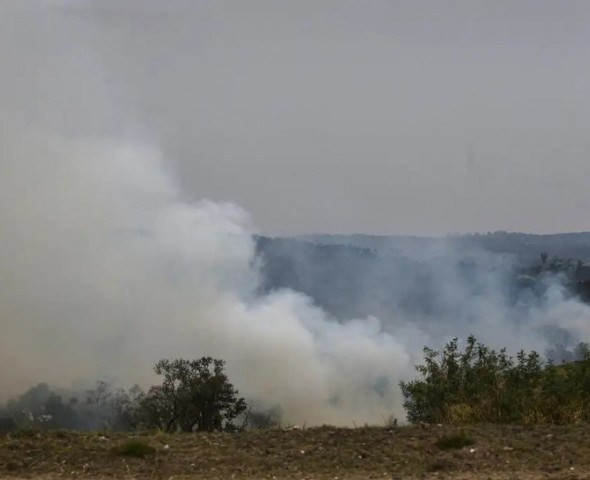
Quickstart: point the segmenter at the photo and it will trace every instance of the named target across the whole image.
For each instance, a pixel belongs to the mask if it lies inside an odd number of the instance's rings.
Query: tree
[[[197,360],[178,359],[174,360],[161,360],[153,367],[156,374],[163,376],[162,384],[151,388],[141,402],[141,411],[147,424],[168,431],[180,430],[188,432],[193,431],[219,431],[236,429],[233,421],[247,410],[246,400],[238,396],[238,392],[229,381],[224,371],[224,361],[207,357],[203,357]]]
[[[112,428],[114,413],[112,409],[112,396],[111,385],[108,383],[100,380],[96,382],[96,387],[86,391],[86,402],[96,420],[98,428],[104,429],[108,429]]]
[[[30,427],[50,429],[55,428],[64,428],[73,429],[80,428],[81,424],[81,420],[79,415],[71,401],[67,402],[62,401],[62,396],[57,394],[45,383],[40,383],[31,388],[17,398],[9,401],[4,410],[0,412],[0,417],[5,415],[11,417],[19,427]]]
[[[137,429],[141,426],[142,420],[141,404],[145,396],[144,392],[137,384],[128,390],[118,389],[111,398],[112,409],[114,413],[114,420],[112,428],[119,431],[125,431]]]

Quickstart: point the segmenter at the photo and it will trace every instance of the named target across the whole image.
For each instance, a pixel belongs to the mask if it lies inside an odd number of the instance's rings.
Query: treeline
[[[590,232],[585,232],[541,235],[501,231],[482,233],[451,235],[444,237],[433,237],[370,235],[306,235],[298,237],[300,240],[329,245],[341,245],[373,249],[377,251],[394,250],[403,251],[411,249],[431,250],[435,247],[445,244],[460,251],[473,249],[482,250],[499,254],[513,256],[521,263],[528,264],[537,260],[542,252],[551,252],[559,257],[566,258],[570,257],[580,259],[586,262],[590,262]]]
[[[419,375],[415,380],[400,383],[408,422],[414,423],[443,424],[509,423],[528,424],[567,424],[590,421],[590,347],[581,342],[574,351],[563,351],[569,361],[556,365],[550,360],[544,361],[538,353],[521,351],[513,358],[504,349],[495,351],[470,336],[462,350],[457,339],[449,342],[441,352],[424,347],[424,362],[416,367]],[[19,428],[30,428],[121,431],[155,429],[166,431],[232,431],[280,425],[280,407],[257,412],[241,397],[224,372],[224,361],[202,356],[199,360],[161,360],[153,368],[163,381],[145,391],[136,385],[128,390],[113,390],[106,382],[99,382],[82,395],[64,396],[54,392],[45,383],[35,386],[0,410],[0,418],[12,419]]]
[[[0,417],[13,419],[17,427],[25,428],[41,428],[50,429],[61,428],[77,430],[107,430],[122,431],[146,429],[157,429],[165,431],[233,431],[254,426],[267,426],[278,422],[279,412],[276,408],[267,412],[254,412],[230,382],[224,371],[224,361],[208,357],[203,357],[196,360],[162,360],[155,365],[154,372],[162,378],[162,383],[154,386],[145,391],[137,385],[128,390],[114,390],[106,382],[97,382],[95,388],[89,389],[82,395],[76,394],[64,396],[51,390],[46,384],[40,384],[32,388],[16,399],[8,402],[5,408],[0,410]]]
[[[498,351],[488,348],[470,335],[464,349],[460,351],[457,338],[452,341],[440,352],[428,348],[424,348],[424,363],[416,367],[420,376],[417,380],[400,383],[408,420],[414,423],[468,424],[479,423],[566,424],[590,421],[590,350],[587,344],[580,343],[574,353],[577,360],[557,365],[542,359],[538,353],[520,351],[515,358],[509,356],[505,349]]]

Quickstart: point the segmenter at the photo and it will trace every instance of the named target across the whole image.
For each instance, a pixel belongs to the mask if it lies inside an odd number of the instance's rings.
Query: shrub
[[[452,462],[446,459],[439,459],[441,460],[436,460],[426,465],[426,470],[428,473],[441,472],[445,470],[451,470],[456,466]]]
[[[155,453],[155,448],[142,441],[138,440],[129,440],[124,443],[116,447],[115,448],[115,453],[122,456],[125,456],[141,458],[151,455]]]
[[[424,348],[424,364],[416,366],[421,377],[413,381],[400,383],[409,422],[460,424],[485,423],[543,423],[564,424],[590,420],[590,354],[587,348],[580,350],[582,360],[557,366],[544,362],[536,352],[526,353],[520,350],[515,359],[508,356],[505,349],[497,351],[490,349],[470,336],[463,352],[459,351],[457,338],[452,341],[440,352]]]
[[[459,432],[461,433],[450,435],[446,435],[438,439],[436,443],[439,449],[443,450],[454,449],[458,449],[473,445],[476,442],[471,438],[464,432]]]

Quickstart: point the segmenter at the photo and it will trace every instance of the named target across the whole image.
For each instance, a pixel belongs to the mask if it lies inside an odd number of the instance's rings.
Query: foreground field
[[[59,431],[51,432],[17,432],[0,438],[0,478],[53,479],[63,477],[92,478],[257,479],[298,479],[425,478],[484,479],[549,478],[590,478],[590,426],[552,427],[485,426],[464,428],[457,442],[458,429],[433,426],[417,427],[340,429],[326,427],[300,430],[269,430],[231,434],[85,434]],[[450,437],[450,446],[439,441],[444,437]]]

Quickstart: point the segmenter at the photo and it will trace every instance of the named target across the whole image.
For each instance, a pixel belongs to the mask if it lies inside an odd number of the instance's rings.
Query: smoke
[[[547,342],[539,328],[552,325],[574,330],[581,340],[587,338],[588,307],[566,299],[556,286],[542,304],[517,313],[506,302],[499,275],[480,275],[481,293],[473,296],[451,268],[437,267],[433,284],[439,301],[429,313],[396,312],[384,318],[336,319],[314,304],[309,297],[286,288],[260,295],[261,277],[253,236],[255,228],[247,212],[234,204],[206,201],[186,202],[168,167],[168,158],[134,126],[140,124],[129,105],[116,103],[120,91],[111,91],[98,51],[92,47],[97,30],[90,24],[84,26],[46,9],[71,2],[41,2],[39,8],[9,16],[13,3],[0,18],[0,52],[6,77],[0,92],[7,101],[0,113],[0,382],[4,396],[13,396],[40,380],[64,388],[82,379],[105,379],[121,384],[140,383],[148,386],[153,381],[151,367],[160,358],[210,355],[227,361],[228,374],[243,395],[256,401],[259,406],[281,405],[285,422],[316,424],[378,423],[391,414],[403,417],[398,382],[411,377],[423,345],[440,345],[453,336],[474,333],[494,346],[543,348]],[[395,285],[373,285],[371,289],[404,289],[401,273]],[[457,252],[445,251],[447,267],[458,258]],[[16,40],[22,41],[22,50],[10,52]],[[16,30],[20,23],[28,27],[26,35]]]
[[[311,423],[369,421],[392,412],[397,407],[394,392],[398,375],[408,369],[410,356],[395,338],[382,332],[378,320],[356,321],[341,325],[313,306],[308,298],[288,290],[261,297],[254,295],[258,280],[249,216],[237,206],[204,201],[193,204],[183,203],[157,152],[136,146],[121,147],[98,141],[70,141],[34,132],[3,134],[3,174],[0,181],[0,221],[2,228],[0,315],[3,331],[0,343],[3,358],[1,374],[3,385],[21,388],[41,380],[59,384],[85,377],[112,378],[120,382],[149,381],[150,366],[161,357],[210,355],[226,359],[230,374],[246,396],[282,406],[288,419]],[[385,384],[385,391],[373,387]]]

